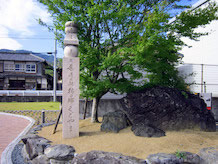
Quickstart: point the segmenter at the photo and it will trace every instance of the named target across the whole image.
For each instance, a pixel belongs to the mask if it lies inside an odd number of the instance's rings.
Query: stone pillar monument
[[[67,22],[65,25],[65,30],[66,36],[64,40],[65,50],[64,48],[63,67],[62,73],[63,79],[63,84],[62,82],[63,88],[62,102],[63,112],[63,138],[70,138],[79,137],[79,94],[80,96],[79,89],[79,65],[78,48],[79,42],[77,36],[77,29],[78,31],[77,25],[73,22]]]

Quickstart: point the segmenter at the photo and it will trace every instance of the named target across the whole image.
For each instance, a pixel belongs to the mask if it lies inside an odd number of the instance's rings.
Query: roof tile
[[[13,61],[34,61],[43,62],[46,60],[42,58],[41,58],[30,53],[10,53],[0,52],[0,60]]]

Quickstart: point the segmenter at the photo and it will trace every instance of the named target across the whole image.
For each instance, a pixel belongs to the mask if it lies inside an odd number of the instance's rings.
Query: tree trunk
[[[87,118],[86,117],[87,110],[88,98],[85,98],[84,107],[84,112],[83,119]]]
[[[93,99],[92,108],[91,122],[94,123],[98,122],[99,124],[98,115],[98,107],[100,100],[100,98],[98,97]]]

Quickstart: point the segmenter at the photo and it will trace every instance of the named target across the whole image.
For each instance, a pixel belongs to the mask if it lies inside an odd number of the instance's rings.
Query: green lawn
[[[41,109],[50,110],[59,110],[60,102],[0,102],[0,111],[5,110],[43,110]]]

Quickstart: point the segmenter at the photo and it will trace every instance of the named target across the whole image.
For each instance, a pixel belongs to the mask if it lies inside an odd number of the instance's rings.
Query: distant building
[[[2,51],[1,49],[0,54],[0,90],[44,90],[48,89],[48,79],[49,79],[47,75],[45,75],[45,69],[44,69],[47,64],[45,60],[46,59],[44,59],[32,54],[31,52],[19,51]]]

